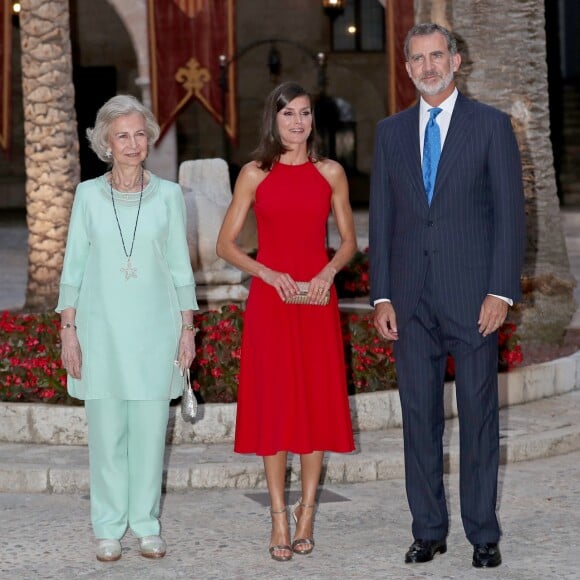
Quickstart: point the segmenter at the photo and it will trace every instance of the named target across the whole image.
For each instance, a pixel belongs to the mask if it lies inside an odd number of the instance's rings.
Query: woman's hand
[[[259,271],[259,277],[268,284],[274,287],[282,300],[285,301],[289,298],[299,293],[299,289],[297,283],[289,274],[275,271],[264,267]]]
[[[326,294],[330,289],[333,284],[336,271],[333,266],[327,265],[324,269],[313,278],[311,280],[309,284],[308,295],[308,299],[311,304],[321,305],[324,303]]]
[[[177,360],[180,370],[189,369],[194,361],[196,354],[195,339],[196,331],[183,329],[180,338],[178,352],[178,358]]]
[[[67,374],[76,379],[81,379],[82,355],[80,345],[77,336],[76,331],[74,327],[61,329],[61,358],[63,366],[67,372]]]

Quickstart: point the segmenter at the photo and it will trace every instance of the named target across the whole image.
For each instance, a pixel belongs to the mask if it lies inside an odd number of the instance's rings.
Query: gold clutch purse
[[[330,298],[330,291],[327,291],[324,296],[323,302],[320,304],[311,304],[308,299],[307,294],[308,294],[309,282],[297,282],[299,289],[299,293],[295,295],[290,298],[286,299],[286,304],[311,305],[328,305]]]

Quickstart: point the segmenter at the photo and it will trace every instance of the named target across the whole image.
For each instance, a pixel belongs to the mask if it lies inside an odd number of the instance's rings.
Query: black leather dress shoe
[[[499,566],[502,562],[500,550],[497,543],[487,543],[483,544],[474,544],[473,560],[472,563],[474,567],[480,568],[484,567],[489,568]]]
[[[410,547],[405,556],[405,563],[421,563],[431,561],[436,553],[444,554],[447,549],[445,541],[424,540],[416,539]]]

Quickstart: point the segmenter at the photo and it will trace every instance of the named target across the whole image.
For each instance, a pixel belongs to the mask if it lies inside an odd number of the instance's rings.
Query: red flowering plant
[[[347,373],[347,379],[350,394],[393,389],[397,388],[392,343],[381,339],[373,325],[372,313],[366,314],[342,314],[342,321],[343,335]]]
[[[523,361],[523,355],[519,337],[516,332],[516,325],[512,322],[507,321],[501,326],[498,332],[498,345],[499,349],[498,362],[498,372],[506,372],[520,365]],[[450,354],[447,359],[446,376],[446,380],[453,380],[455,375],[455,363],[453,358]]]
[[[0,317],[0,401],[19,402],[39,402],[78,405],[83,403],[67,395],[66,388],[66,376],[60,361],[59,317],[56,313],[36,314],[11,314],[5,311]],[[230,305],[217,310],[195,314],[194,323],[200,330],[196,338],[197,352],[191,371],[194,388],[200,401],[208,403],[226,403],[236,401],[240,365],[243,312],[238,306]],[[392,343],[380,339],[372,323],[372,313],[358,314],[342,313],[342,322],[348,384],[352,394],[397,388]],[[509,370],[522,362],[521,346],[513,323],[506,323],[499,331],[499,353],[498,370]],[[448,379],[453,379],[453,362],[450,358]]]
[[[505,322],[499,330],[498,343],[499,341],[499,354],[498,371],[508,371],[515,367],[520,365],[523,361],[523,355],[520,343],[520,339],[516,332],[516,325],[512,322]]]
[[[241,353],[241,338],[243,323],[243,311],[234,304],[223,307],[219,310],[213,310],[198,314],[194,318],[195,324],[199,329],[196,339],[196,357],[191,368],[192,385],[202,402],[213,402],[228,403],[237,401],[237,391]]]
[[[335,277],[335,282],[338,298],[350,298],[368,296],[370,292],[370,286],[368,248],[363,251],[357,251],[349,263],[338,272]],[[332,247],[327,250],[330,260],[336,252]]]
[[[11,314],[4,311],[0,316],[0,400],[14,402],[40,402],[70,405],[81,404],[81,402],[69,396],[66,390],[66,373],[61,364],[60,358],[59,317],[53,313],[37,314]]]

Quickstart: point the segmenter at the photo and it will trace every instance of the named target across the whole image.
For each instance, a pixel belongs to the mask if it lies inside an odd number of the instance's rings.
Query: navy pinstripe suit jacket
[[[521,299],[520,279],[524,253],[525,225],[524,202],[520,154],[508,115],[494,108],[471,100],[459,94],[454,109],[440,159],[432,203],[428,205],[422,178],[419,137],[419,105],[382,120],[377,128],[371,186],[369,233],[370,247],[371,303],[380,298],[390,298],[394,306],[399,329],[412,316],[422,291],[428,266],[431,270],[431,287],[441,315],[449,318],[463,326],[476,324],[483,299],[489,293],[512,298],[515,302]]]

